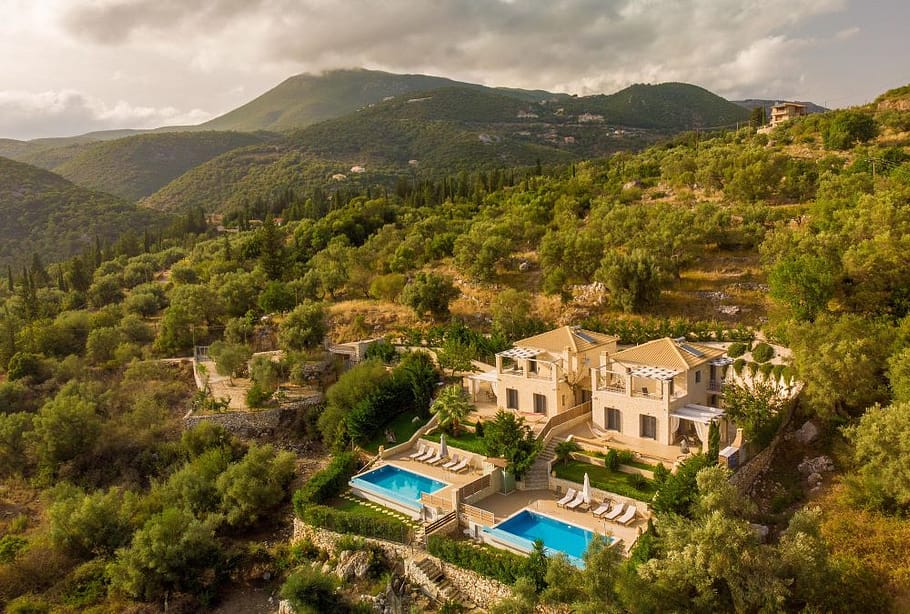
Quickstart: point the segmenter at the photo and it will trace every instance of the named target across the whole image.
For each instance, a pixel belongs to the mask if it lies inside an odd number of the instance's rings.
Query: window
[[[698,369],[695,373],[695,383],[697,384],[701,382],[701,371],[699,370]]]
[[[547,401],[546,396],[539,394],[533,394],[534,412],[537,413],[545,414],[547,410]]]
[[[527,362],[528,368],[527,366],[528,373],[535,374],[539,373],[538,372],[538,365],[536,360],[530,360],[530,358]]]
[[[509,409],[518,409],[518,393],[517,389],[506,388],[506,392],[507,396],[507,400],[506,407]]]
[[[640,418],[640,437],[652,439],[656,439],[657,421],[655,417],[642,415]]]
[[[606,412],[607,422],[606,426],[608,430],[621,431],[621,412],[617,409],[607,408]]]

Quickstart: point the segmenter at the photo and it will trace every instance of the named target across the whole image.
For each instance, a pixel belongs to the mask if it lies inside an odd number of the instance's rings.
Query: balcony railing
[[[727,383],[725,381],[716,379],[710,379],[708,383],[707,389],[709,392],[720,393],[724,392],[725,388],[727,387]]]

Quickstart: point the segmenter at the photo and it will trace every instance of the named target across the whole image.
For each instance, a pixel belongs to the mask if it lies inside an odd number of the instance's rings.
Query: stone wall
[[[777,448],[784,439],[784,435],[789,426],[796,404],[796,398],[790,400],[784,411],[784,415],[777,432],[769,445],[749,460],[746,464],[742,466],[731,476],[730,481],[741,493],[746,494],[750,493],[755,483],[761,478],[771,465]]]
[[[184,423],[187,430],[204,421],[210,421],[219,424],[233,434],[243,437],[266,437],[274,435],[281,423],[286,420],[292,420],[300,409],[323,402],[321,395],[296,402],[285,404],[279,407],[253,411],[238,411],[208,414],[189,413],[184,418]]]
[[[487,609],[502,600],[511,596],[511,591],[509,587],[499,582],[445,562],[418,548],[377,539],[365,538],[369,542],[377,544],[388,558],[415,562],[427,557],[440,567],[445,575],[458,590],[481,608]],[[308,539],[319,548],[331,551],[335,551],[335,545],[342,535],[325,529],[316,529],[295,518],[293,524],[293,541]]]

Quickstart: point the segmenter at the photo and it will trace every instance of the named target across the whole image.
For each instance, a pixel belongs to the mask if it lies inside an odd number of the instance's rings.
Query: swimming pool
[[[541,539],[548,554],[565,553],[569,560],[578,567],[583,567],[583,555],[595,534],[591,531],[576,525],[565,522],[552,517],[525,509],[493,527],[484,530],[496,539],[514,548],[527,552],[532,551],[534,540]],[[616,541],[614,537],[606,537],[608,545]]]
[[[369,493],[390,500],[418,512],[423,508],[420,499],[422,493],[432,493],[444,488],[449,484],[391,465],[386,465],[351,478],[350,484],[358,494]]]

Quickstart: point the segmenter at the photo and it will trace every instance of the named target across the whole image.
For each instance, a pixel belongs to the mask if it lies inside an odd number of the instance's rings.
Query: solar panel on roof
[[[591,336],[581,331],[577,330],[573,331],[575,335],[587,342],[592,344],[597,342],[591,337]]]
[[[678,346],[688,353],[696,357],[703,357],[704,353],[697,349],[687,344],[683,343]]]

